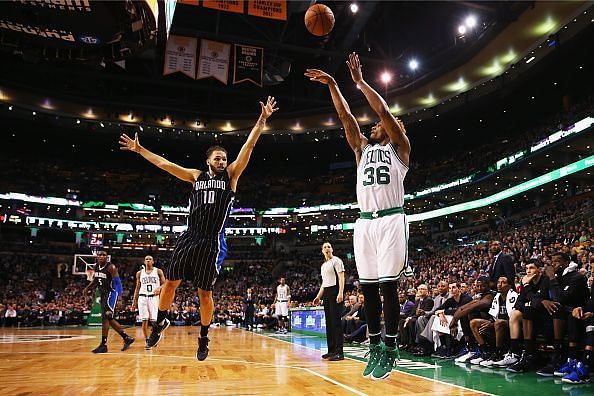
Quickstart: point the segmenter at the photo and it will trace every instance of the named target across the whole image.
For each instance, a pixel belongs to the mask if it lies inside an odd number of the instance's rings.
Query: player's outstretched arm
[[[367,145],[367,138],[361,134],[359,126],[351,112],[349,105],[343,96],[334,78],[322,70],[316,69],[307,69],[304,75],[312,81],[319,82],[328,86],[330,91],[333,104],[337,112],[339,118],[345,130],[345,134],[349,145],[355,154],[357,165],[360,159],[363,148]]]
[[[195,182],[200,174],[200,171],[196,169],[184,168],[150,151],[141,145],[139,141],[137,132],[133,140],[127,134],[121,134],[119,142],[121,150],[136,152],[153,164],[181,180],[193,183]]]
[[[228,166],[229,175],[232,180],[232,189],[235,190],[236,184],[238,179],[247,166],[252,152],[266,124],[267,119],[275,112],[278,111],[275,98],[268,96],[266,104],[259,102],[261,106],[261,115],[252,129],[246,141],[242,147],[235,161]]]
[[[408,165],[411,147],[404,125],[401,120],[394,117],[391,113],[389,107],[386,102],[363,78],[362,71],[362,67],[357,54],[353,52],[349,56],[347,63],[353,81],[358,84],[360,88],[374,112],[379,116],[381,122],[389,137],[391,142],[397,145],[398,155],[403,162]]]

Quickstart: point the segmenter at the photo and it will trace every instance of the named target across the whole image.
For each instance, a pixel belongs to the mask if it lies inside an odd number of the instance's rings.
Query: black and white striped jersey
[[[208,236],[223,233],[234,201],[234,197],[235,193],[231,190],[229,173],[226,170],[212,177],[206,172],[201,173],[196,182],[190,196],[190,207],[188,221],[188,233]]]

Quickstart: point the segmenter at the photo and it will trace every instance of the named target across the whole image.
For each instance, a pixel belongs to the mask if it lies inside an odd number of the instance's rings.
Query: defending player
[[[173,163],[141,146],[137,134],[133,140],[125,134],[120,137],[121,149],[136,152],[153,164],[181,180],[191,183],[193,187],[190,196],[190,212],[188,218],[188,229],[178,238],[171,262],[165,272],[166,280],[161,290],[157,321],[149,337],[148,346],[152,347],[158,344],[171,322],[167,319],[167,313],[175,297],[175,291],[183,279],[193,281],[199,289],[201,327],[196,356],[198,360],[204,360],[208,355],[208,331],[213,314],[214,306],[212,295],[213,286],[227,251],[224,235],[225,227],[233,202],[238,180],[248,163],[254,147],[265,126],[267,119],[278,110],[275,99],[269,96],[266,104],[260,102],[261,114],[240,151],[236,160],[227,166],[227,153],[224,148],[217,146],[210,147],[206,152],[208,170],[204,172],[197,169],[185,168]]]

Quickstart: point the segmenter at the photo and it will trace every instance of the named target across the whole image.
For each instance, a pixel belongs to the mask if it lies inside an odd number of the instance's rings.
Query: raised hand
[[[261,109],[261,117],[265,119],[269,118],[273,113],[279,110],[276,106],[277,104],[275,98],[273,97],[268,96],[266,105],[260,101]]]
[[[327,73],[321,70],[317,69],[306,69],[304,76],[309,77],[310,81],[314,81],[319,82],[326,85],[335,82],[334,78]]]
[[[135,135],[134,139],[131,139],[128,135],[124,134],[121,135],[119,141],[121,151],[122,150],[137,152],[138,154],[139,150],[140,152],[141,146],[139,142],[138,133],[135,133]]]
[[[352,78],[355,83],[360,83],[363,79],[362,72],[362,68],[358,55],[354,52],[350,54],[349,55],[349,60],[346,62],[348,66]]]

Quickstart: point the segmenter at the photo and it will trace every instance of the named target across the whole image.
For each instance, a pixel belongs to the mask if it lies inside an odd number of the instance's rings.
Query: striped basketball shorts
[[[100,295],[100,299],[101,311],[102,319],[108,319],[114,316],[118,298],[121,293],[115,290],[110,290],[108,291],[101,291]]]
[[[183,280],[192,281],[199,288],[203,290],[212,290],[215,283],[223,261],[227,252],[227,246],[223,234],[208,236],[192,234],[185,232],[178,239],[175,247],[170,265],[165,269],[165,277],[170,280]]]
[[[406,276],[411,276],[410,269],[407,264],[408,258],[408,232],[409,226],[405,214],[396,214],[373,219],[356,219],[353,238],[355,259],[360,283],[372,283],[394,281],[398,280],[406,272]]]

